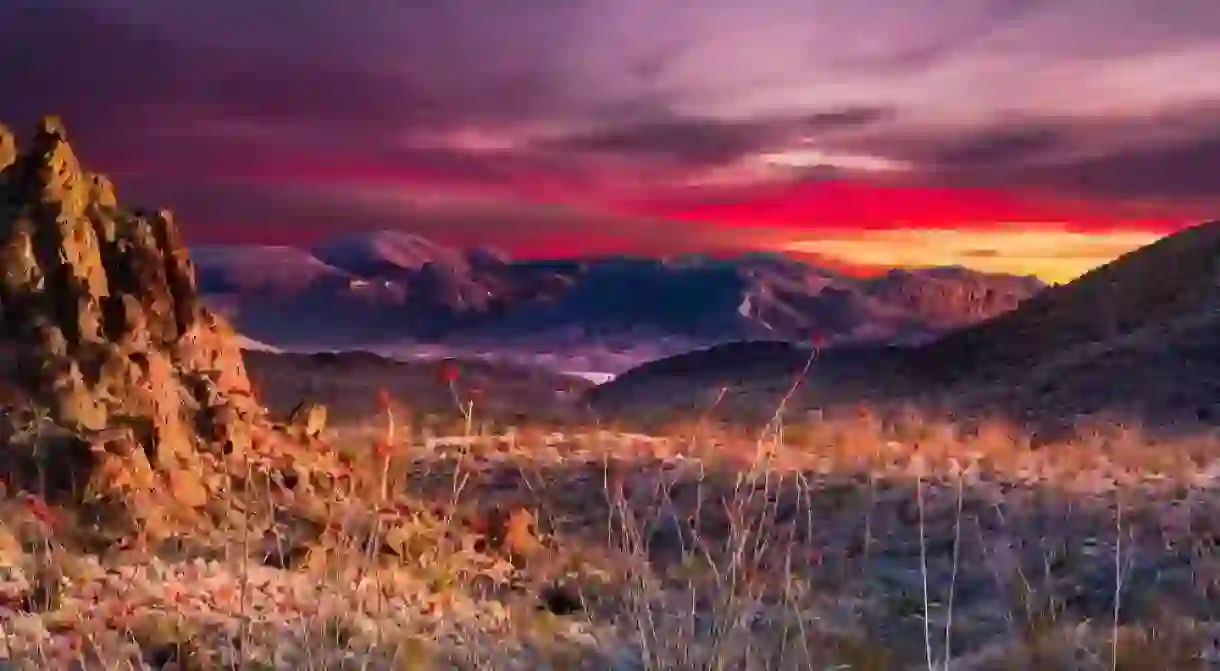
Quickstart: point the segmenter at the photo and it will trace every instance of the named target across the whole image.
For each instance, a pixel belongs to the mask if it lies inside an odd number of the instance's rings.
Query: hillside
[[[950,388],[964,409],[1002,410],[1009,414],[1058,424],[1079,416],[1104,416],[1111,421],[1155,427],[1193,428],[1220,425],[1220,313],[1203,309],[1196,314],[1184,316],[1101,341],[1070,346],[1059,352],[1044,355],[1031,367],[1004,371],[998,379],[963,379]]]
[[[1153,327],[1167,327],[1176,322],[1220,309],[1220,221],[1194,226],[1136,250],[1091,271],[1071,283],[1047,289],[1024,303],[1020,308],[950,334],[923,349],[913,360],[915,373],[940,381],[976,380],[1018,374],[1052,357],[1062,357],[1068,349],[1106,342]]]

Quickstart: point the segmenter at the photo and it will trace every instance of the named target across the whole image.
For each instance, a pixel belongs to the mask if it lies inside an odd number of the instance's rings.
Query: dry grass
[[[1209,477],[1220,443],[1205,435],[1160,444],[1131,427],[1087,426],[1054,442],[1036,440],[1000,419],[948,424],[909,413],[881,415],[864,408],[842,416],[784,418],[761,431],[721,424],[708,412],[655,437],[587,427],[485,425],[468,405],[453,427],[422,426],[396,405],[392,437],[384,417],[326,436],[336,464],[334,489],[284,486],[282,473],[252,463],[248,478],[207,509],[216,530],[120,547],[90,546],[87,525],[70,510],[33,506],[14,483],[6,494],[0,538],[0,653],[20,668],[130,668],[467,669],[1127,669],[1204,668],[1220,633],[1209,621],[1220,584],[1216,499]],[[513,510],[531,514],[504,523]]]

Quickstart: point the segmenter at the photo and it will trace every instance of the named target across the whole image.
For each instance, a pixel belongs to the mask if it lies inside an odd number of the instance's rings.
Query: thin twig
[[[921,468],[916,480],[916,490],[919,518],[919,530],[920,562],[923,596],[924,615],[923,617],[926,661],[929,671],[935,671],[931,646],[930,625],[930,605],[927,564],[927,550],[925,532],[925,509],[923,493],[923,476]]]
[[[1116,535],[1114,556],[1115,568],[1115,586],[1113,610],[1112,649],[1112,662],[1111,667],[1112,671],[1116,671],[1118,667],[1119,624],[1122,584],[1122,567],[1121,562],[1122,540],[1122,509],[1120,493],[1117,488],[1115,492],[1116,512]]]
[[[953,611],[956,583],[959,563],[962,515],[964,499],[964,479],[959,471],[958,478],[958,492],[955,522],[951,577],[947,605],[944,650],[945,660],[944,667],[945,671],[949,671],[951,660],[951,632],[953,617]]]

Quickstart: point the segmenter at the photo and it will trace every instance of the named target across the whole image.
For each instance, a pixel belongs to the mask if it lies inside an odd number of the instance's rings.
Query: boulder
[[[289,423],[304,439],[318,439],[326,429],[328,414],[326,406],[320,404],[302,401],[290,412]]]

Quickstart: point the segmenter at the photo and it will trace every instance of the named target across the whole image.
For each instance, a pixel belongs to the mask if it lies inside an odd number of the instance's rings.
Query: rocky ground
[[[322,456],[309,468],[334,478],[333,489],[287,482],[272,453],[251,455],[249,471],[273,474],[260,485],[226,492],[208,503],[209,531],[175,533],[155,542],[135,536],[104,547],[93,546],[80,516],[11,491],[5,503],[0,617],[6,657],[18,668],[340,668],[891,669],[945,667],[960,669],[1114,668],[1135,669],[1201,668],[1220,660],[1220,629],[1212,625],[1220,579],[1213,440],[1200,438],[1174,445],[1149,445],[1134,433],[1078,435],[1070,443],[1033,450],[997,425],[963,435],[946,426],[887,426],[865,418],[797,427],[759,439],[726,428],[693,425],[662,436],[528,429],[447,439],[400,435],[387,450],[380,426],[330,433],[312,446]]]

